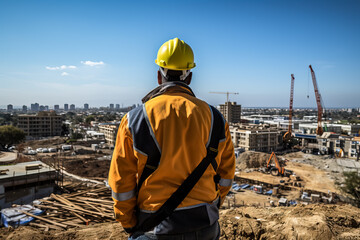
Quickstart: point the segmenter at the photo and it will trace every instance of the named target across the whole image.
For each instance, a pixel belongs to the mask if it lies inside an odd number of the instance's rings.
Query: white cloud
[[[66,72],[62,72],[61,75],[62,76],[68,76],[70,74]]]
[[[72,65],[66,66],[68,65],[60,65],[62,66],[50,67],[46,66],[46,69],[49,70],[59,70],[72,69],[76,69],[77,67]]]
[[[89,61],[81,61],[82,64],[89,66],[94,66],[103,65],[106,64],[102,61],[97,62]]]

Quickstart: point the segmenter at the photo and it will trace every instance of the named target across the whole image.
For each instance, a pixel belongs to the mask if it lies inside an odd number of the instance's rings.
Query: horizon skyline
[[[103,105],[91,106],[89,103],[89,111],[90,109],[103,108],[110,108],[110,104],[114,104],[114,109],[116,109],[116,105],[118,104],[120,105],[120,109],[123,108],[135,106],[139,105],[141,103],[135,103],[127,105],[122,104],[118,103],[110,103],[107,105]],[[242,109],[245,108],[254,108],[254,109],[258,108],[271,109],[271,108],[278,109],[276,108],[283,109],[289,109],[289,107],[283,106],[267,106],[269,107],[260,106],[254,107],[256,106],[244,106],[240,104]],[[59,105],[59,110],[64,110],[64,104],[68,104],[69,109],[73,103],[65,103],[61,104],[57,104],[51,105],[44,104],[39,104],[39,106],[48,106],[50,110],[54,110],[55,106],[55,105]],[[347,106],[343,107],[330,107],[324,108],[325,110],[330,109],[356,109],[356,110],[360,109],[360,107],[356,107]],[[13,109],[20,110],[21,110],[23,106],[26,106],[28,109],[28,111],[31,111],[29,107],[33,104],[37,104],[35,103],[29,103],[31,104],[30,105],[24,105],[26,104],[20,105],[13,105]],[[300,106],[296,107],[293,107],[293,109],[317,109],[317,107],[309,107]],[[84,104],[88,104],[86,103],[82,104],[78,104],[80,105],[74,104],[76,109],[84,109]],[[0,110],[7,110],[7,105],[0,105]],[[213,105],[216,107],[226,102]]]

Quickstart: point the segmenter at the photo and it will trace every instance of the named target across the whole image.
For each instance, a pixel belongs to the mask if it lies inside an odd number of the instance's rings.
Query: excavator
[[[337,150],[334,155],[336,159],[337,158],[341,158],[344,157],[344,152],[342,148],[341,148],[338,153]]]
[[[289,170],[287,170],[283,167],[280,164],[280,163],[277,158],[275,152],[272,152],[267,162],[266,169],[267,172],[274,176],[283,176],[287,177],[293,174],[293,171]],[[270,165],[272,158],[274,158],[275,165],[271,164]]]

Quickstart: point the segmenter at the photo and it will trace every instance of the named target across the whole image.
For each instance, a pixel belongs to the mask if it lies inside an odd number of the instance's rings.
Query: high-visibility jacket
[[[139,213],[135,213],[135,209],[141,213],[148,214],[157,211],[204,158],[207,152],[206,147],[212,127],[212,113],[208,104],[194,96],[190,88],[182,84],[176,84],[156,95],[141,106],[129,112],[123,117],[118,130],[117,137],[110,168],[108,181],[111,188],[114,205],[115,218],[126,229],[134,227],[138,221]],[[188,209],[195,209],[199,206],[214,206],[220,200],[222,202],[230,189],[235,169],[235,161],[234,150],[228,125],[224,119],[225,129],[225,137],[220,140],[216,160],[218,167],[216,173],[210,165],[192,190],[174,212],[180,214],[182,209],[191,215],[197,211]],[[160,162],[157,168],[144,182],[137,193],[137,184],[147,161],[147,154],[141,151],[134,139],[141,139],[141,131],[137,131],[138,125],[136,121],[139,115],[134,114],[143,110],[143,116],[154,140],[161,154]],[[217,173],[220,177],[219,183],[215,186],[214,177]],[[182,225],[176,223],[177,227]]]

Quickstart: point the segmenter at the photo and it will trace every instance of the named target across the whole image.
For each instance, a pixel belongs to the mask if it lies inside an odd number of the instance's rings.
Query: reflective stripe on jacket
[[[196,98],[188,88],[183,86],[176,86],[167,89],[159,95],[152,98],[139,108],[131,111],[124,116],[119,127],[117,138],[109,173],[109,184],[113,192],[115,219],[120,222],[124,228],[130,228],[135,226],[137,222],[134,210],[136,206],[144,213],[150,213],[158,210],[161,206],[181,184],[206,155],[206,147],[212,126],[212,115],[209,105],[205,102]],[[220,141],[216,160],[218,164],[217,172],[220,176],[217,192],[214,181],[215,172],[211,165],[207,169],[202,177],[189,194],[179,206],[177,210],[188,209],[206,204],[212,206],[219,196],[222,201],[230,189],[235,169],[235,156],[228,125],[224,120],[225,128],[225,138]],[[160,162],[155,172],[145,180],[138,194],[136,193],[138,177],[140,177],[148,157],[146,153],[137,148],[134,139],[141,139],[141,131],[136,130],[139,126],[132,123],[138,115],[133,114],[142,110],[151,134],[158,149],[161,154]],[[134,138],[134,133],[139,138]]]

